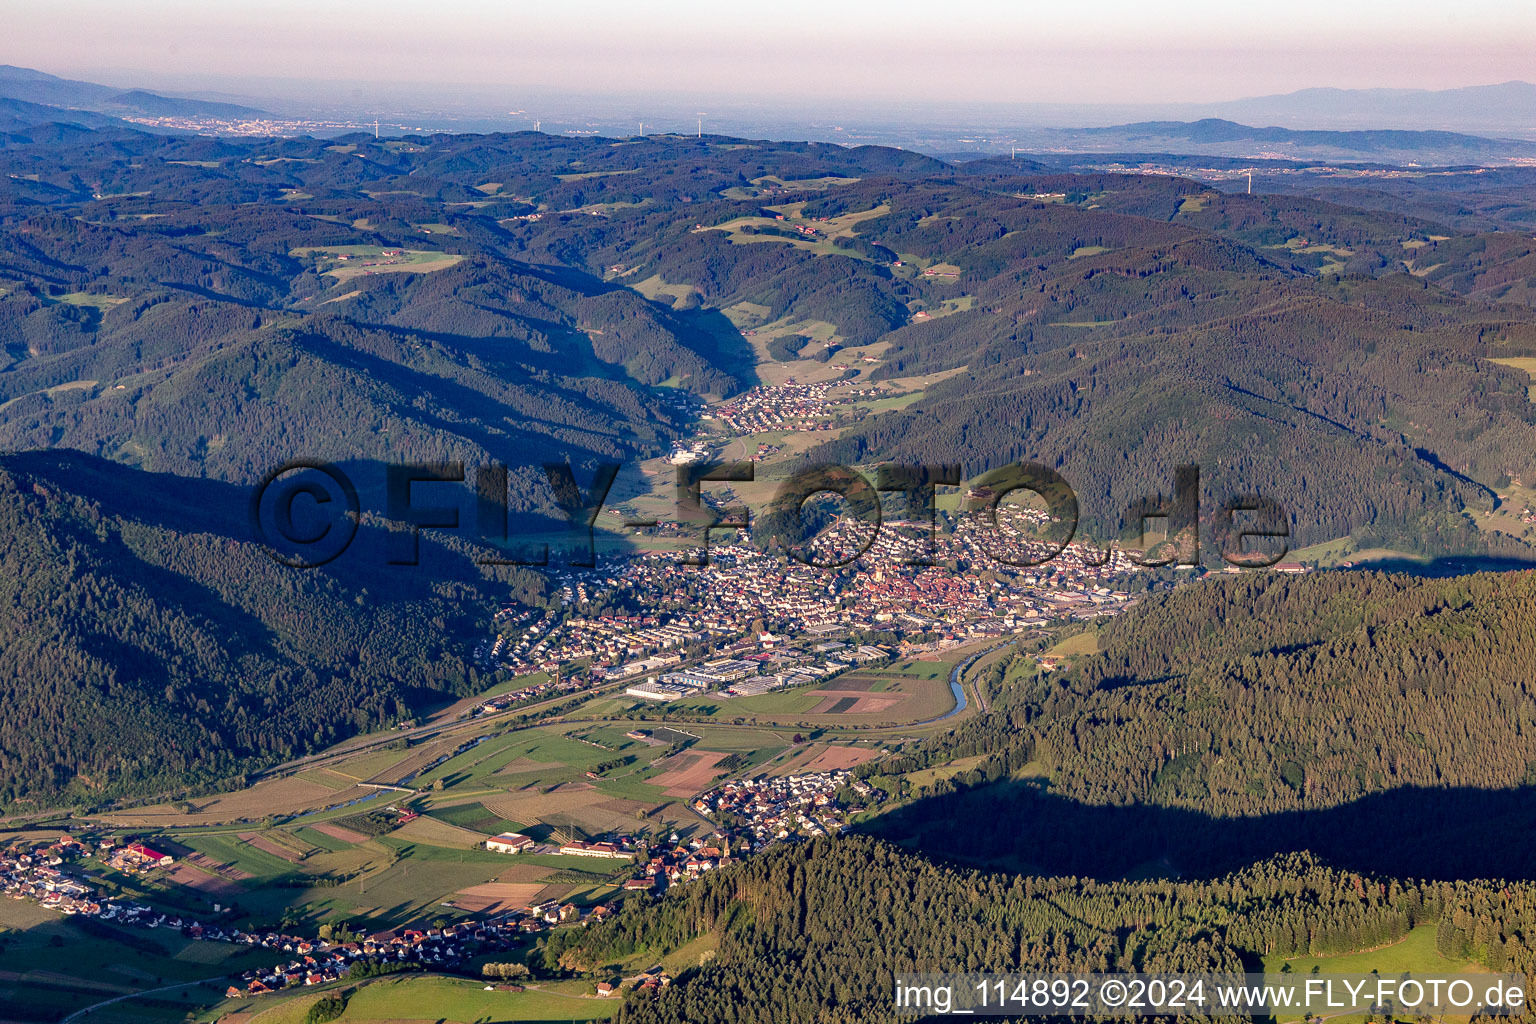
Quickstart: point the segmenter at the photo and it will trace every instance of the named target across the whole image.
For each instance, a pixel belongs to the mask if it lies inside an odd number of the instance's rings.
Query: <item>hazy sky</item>
[[[1535,77],[1536,3],[1531,0],[1286,0],[1184,0],[1178,3],[1111,0],[1039,3],[984,0],[778,1],[760,6],[680,0],[546,0],[538,3],[467,0],[109,0],[8,0],[0,61],[85,78],[130,72],[147,76],[287,78],[537,86],[583,93],[660,92],[725,97],[1113,102],[1230,99],[1318,85],[1440,88]]]

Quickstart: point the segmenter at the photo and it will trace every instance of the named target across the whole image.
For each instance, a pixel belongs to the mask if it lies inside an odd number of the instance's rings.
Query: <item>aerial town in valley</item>
[[[1078,632],[1133,605],[1145,592],[1173,585],[1166,575],[1146,575],[1135,550],[1045,540],[1059,524],[1044,510],[997,500],[985,486],[971,485],[932,513],[892,501],[905,515],[872,525],[848,515],[832,517],[793,555],[762,549],[750,528],[715,533],[708,546],[601,556],[594,568],[553,567],[546,605],[501,608],[475,662],[513,683],[455,705],[424,735],[371,741],[400,745],[394,763],[333,779],[369,792],[318,809],[324,814],[381,795],[397,802],[385,809],[314,826],[354,850],[399,835],[396,844],[367,853],[380,873],[420,841],[429,850],[471,849],[529,869],[491,878],[536,877],[550,865],[590,864],[601,884],[587,890],[500,880],[444,891],[425,907],[366,933],[327,924],[311,934],[288,919],[275,927],[220,901],[193,913],[176,890],[242,882],[241,845],[284,858],[306,845],[302,818],[276,831],[234,818],[241,844],[227,847],[196,832],[85,828],[0,849],[0,882],[7,895],[80,919],[241,946],[268,956],[219,982],[229,1003],[294,989],[331,989],[370,976],[408,969],[474,977],[484,963],[489,989],[522,991],[490,968],[521,970],[551,931],[602,922],[630,899],[652,899],[770,847],[837,835],[896,794],[859,771],[891,753],[885,732],[865,740],[859,729],[933,727],[966,707],[959,680],[971,661],[1024,640],[1041,640],[1030,656],[1039,673],[1054,672],[1069,657],[1046,651],[1052,634]],[[867,391],[847,384],[790,384],[757,388],[705,412],[689,397],[676,410],[712,424],[665,459],[675,468],[720,455],[722,435],[759,461],[779,450],[773,431],[821,431],[860,416]],[[502,783],[520,808],[466,814],[438,798],[477,764],[486,741],[536,743],[544,727],[563,741],[594,747],[596,754],[528,760],[535,775]],[[787,728],[762,751],[737,751],[706,723],[715,706],[745,725],[792,726],[794,714],[817,721],[821,744]],[[643,824],[629,832],[596,813],[586,830],[561,824],[560,809],[585,807],[582,787],[632,794],[635,786],[661,786],[624,805]],[[628,988],[655,993],[671,983],[667,972],[655,966],[626,979]],[[786,701],[798,711],[778,720],[762,701]],[[671,798],[682,816],[657,816],[659,798]],[[358,818],[374,819],[382,831],[352,834]],[[944,699],[914,697],[918,679]],[[618,996],[619,983],[603,981],[596,995]],[[941,666],[925,676],[912,669],[926,660]],[[922,712],[898,715],[903,699]]]
[[[750,528],[710,532],[706,546],[685,552],[651,551],[599,556],[597,568],[552,570],[561,607],[546,612],[511,606],[496,614],[495,635],[475,652],[481,664],[519,674],[546,672],[551,678],[486,703],[492,711],[613,680],[644,680],[658,689],[630,688],[629,694],[663,701],[688,691],[687,679],[656,679],[677,669],[688,653],[711,648],[747,661],[746,679],[702,678],[693,690],[733,681],[725,695],[746,695],[807,681],[877,657],[869,653],[828,657],[825,642],[856,634],[879,634],[888,646],[878,658],[934,651],[983,638],[1023,634],[1053,622],[1082,622],[1116,614],[1135,602],[1128,584],[1143,567],[1139,553],[1115,542],[1102,547],[1076,540],[1061,546],[1042,539],[1060,524],[1042,509],[1008,501],[978,483],[960,489],[961,506],[934,508],[931,520],[912,508],[875,526],[839,515],[795,557],[764,551]],[[845,426],[866,413],[869,399],[903,395],[854,378],[760,385],[725,401],[702,407],[694,396],[679,397],[677,411],[698,418],[699,431],[675,443],[667,462],[679,468],[742,449],[759,463],[781,449],[784,437]],[[665,522],[642,529],[675,542],[680,537],[678,523]],[[607,508],[610,517],[630,516],[632,508]],[[1277,570],[1298,573],[1303,566],[1284,561]]]
[[[594,678],[616,679],[653,674],[681,661],[680,652],[694,646],[728,644],[738,651],[774,651],[765,666],[770,669],[816,653],[806,644],[857,632],[899,635],[902,654],[990,636],[1002,636],[1054,621],[1081,621],[1118,613],[1134,599],[1130,593],[1113,585],[1138,569],[1118,547],[1106,558],[1087,545],[1071,544],[1046,566],[1020,569],[996,563],[983,553],[979,532],[964,528],[937,537],[930,557],[922,526],[886,523],[858,562],[833,571],[762,552],[744,538],[710,546],[708,567],[680,565],[675,555],[643,554],[614,561],[584,572],[564,571],[555,576],[564,607],[557,613],[507,609],[498,617],[499,635],[481,648],[484,662],[519,674],[587,668]],[[594,605],[608,609],[600,614],[582,614]],[[921,557],[938,565],[906,564]],[[956,564],[977,567],[957,572]]]

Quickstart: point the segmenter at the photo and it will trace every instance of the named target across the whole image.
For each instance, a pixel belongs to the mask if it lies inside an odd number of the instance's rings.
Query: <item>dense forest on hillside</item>
[[[248,494],[226,484],[155,475],[71,453],[39,452],[0,456],[0,683],[0,809],[15,812],[62,798],[90,804],[122,796],[177,792],[229,782],[257,767],[416,715],[417,710],[485,687],[467,652],[496,600],[539,600],[543,579],[526,573],[496,587],[451,552],[433,550],[434,586],[407,587],[378,560],[360,560],[343,573],[293,571],[274,563],[243,522]]]
[[[1379,946],[1402,938],[1413,926],[1435,921],[1438,948],[1446,957],[1475,959],[1496,970],[1531,970],[1536,952],[1528,940],[1536,921],[1536,886],[1530,883],[1422,882],[1386,878],[1328,867],[1305,855],[1272,858],[1211,881],[1098,882],[1079,878],[1038,878],[945,867],[865,838],[843,838],[775,850],[738,867],[691,882],[657,904],[635,900],[610,923],[552,935],[544,953],[550,963],[597,970],[637,952],[662,953],[710,931],[720,936],[717,953],[658,995],[642,993],[629,997],[617,1019],[627,1024],[708,1021],[730,1024],[791,1024],[837,1020],[898,1021],[891,1004],[893,978],[901,972],[1256,971],[1263,956],[1321,955]]]
[[[1297,578],[1263,575],[1216,579],[1155,597],[1101,628],[1101,652],[1053,673],[1039,673],[1027,653],[998,668],[981,684],[997,693],[992,710],[912,757],[879,768],[888,774],[958,756],[984,755],[980,766],[921,792],[923,798],[871,822],[876,832],[939,853],[1048,871],[1114,874],[1146,865],[1207,874],[1279,850],[1309,849],[1362,869],[1452,877],[1495,874],[1536,877],[1536,862],[1522,846],[1464,844],[1455,837],[1468,819],[1521,831],[1536,823],[1536,757],[1531,680],[1536,677],[1536,576],[1528,572],[1425,580],[1378,573],[1332,572]],[[952,848],[947,829],[958,818],[976,823],[964,849]]]

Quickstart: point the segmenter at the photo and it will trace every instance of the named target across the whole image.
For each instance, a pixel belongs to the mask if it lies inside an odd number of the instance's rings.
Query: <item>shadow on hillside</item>
[[[133,563],[123,563],[126,575],[153,576],[162,588],[173,587],[213,598],[202,586],[239,571],[243,563],[234,545],[260,545],[249,514],[256,486],[146,471],[70,449],[48,449],[7,454],[0,461],[0,468],[27,476],[45,491],[72,494],[96,504],[108,515],[168,533],[160,536],[138,536],[132,543]],[[412,487],[412,504],[417,510],[449,505],[458,511],[458,528],[421,530],[417,565],[391,565],[390,531],[386,524],[385,464],[357,459],[335,464],[356,489],[363,520],[352,542],[332,561],[316,569],[280,568],[294,576],[293,585],[311,585],[327,577],[351,597],[377,604],[413,600],[448,582],[460,582],[484,589],[486,600],[506,582],[524,596],[543,588],[528,567],[480,565],[481,560],[509,555],[480,536],[472,466],[466,468],[466,484],[418,483]],[[563,521],[525,517],[509,515],[509,545],[516,547],[520,531],[546,525],[541,535],[551,541],[551,567],[562,568],[578,555],[570,548],[578,544]],[[294,522],[301,533],[324,525],[310,499],[301,497],[294,503]],[[602,548],[605,555],[622,554],[631,547],[625,539],[608,536]],[[110,531],[93,542],[115,546]],[[179,553],[161,549],[172,544],[183,545]],[[274,529],[269,517],[263,517],[266,530]]]
[[[743,391],[760,383],[756,370],[757,360],[756,352],[734,323],[718,309],[708,307],[678,308],[667,303],[653,300],[650,305],[672,331],[680,344],[701,357],[707,364],[734,377]],[[588,295],[596,295],[616,291],[631,291],[620,284],[614,284],[573,268],[530,264],[523,268],[524,272]]]
[[[1424,577],[1441,578],[1484,572],[1509,572],[1536,569],[1536,560],[1490,555],[1445,555],[1423,560],[1404,558],[1390,558],[1363,562],[1350,567],[1351,569],[1398,573]]]
[[[1195,811],[1153,806],[1090,806],[1052,794],[1042,785],[1014,780],[925,799],[872,820],[862,830],[943,860],[1044,874],[1111,878],[1133,875],[1212,877],[1278,853],[1309,850],[1341,868],[1381,874],[1446,879],[1485,877],[1536,878],[1536,846],[1527,841],[1536,822],[1536,786],[1502,790],[1405,788],[1366,797],[1341,807],[1239,818],[1214,818]]]
[[[681,328],[676,332],[684,345],[699,355],[711,365],[733,376],[740,383],[740,390],[748,390],[762,382],[757,372],[757,353],[734,323],[721,310],[705,307],[688,310],[673,310],[669,315],[672,322]]]

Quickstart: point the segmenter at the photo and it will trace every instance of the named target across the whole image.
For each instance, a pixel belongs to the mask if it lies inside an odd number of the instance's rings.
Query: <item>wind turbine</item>
[[[376,140],[379,138],[380,130],[379,122],[376,118],[375,125],[375,136]]]
[[[1250,168],[1247,172],[1247,194],[1251,195],[1252,191],[1252,169]]]
[[[703,112],[698,112],[698,124],[697,137],[702,139],[702,120]]]

